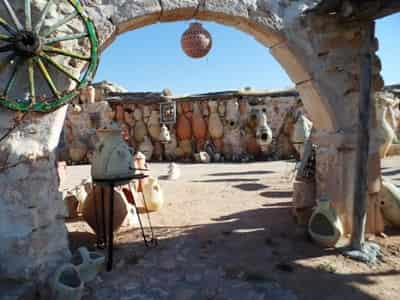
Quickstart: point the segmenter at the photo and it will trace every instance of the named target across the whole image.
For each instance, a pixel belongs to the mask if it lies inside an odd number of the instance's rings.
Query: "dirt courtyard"
[[[290,162],[260,162],[236,164],[180,164],[181,178],[176,181],[160,180],[166,201],[161,211],[151,214],[151,219],[160,244],[157,248],[148,250],[144,248],[139,229],[118,233],[115,239],[114,268],[112,272],[102,272],[94,282],[87,285],[84,299],[119,299],[124,300],[145,299],[289,299],[347,300],[370,299],[398,300],[400,296],[400,231],[387,231],[388,238],[374,238],[382,247],[384,258],[376,265],[370,266],[347,259],[334,250],[322,250],[309,241],[301,230],[297,228],[290,213],[292,189],[291,177],[294,164]],[[82,245],[94,249],[95,236],[80,219],[67,222],[72,250]],[[383,161],[383,173],[400,186],[400,156]],[[89,169],[86,165],[68,168],[68,179],[64,186],[73,186],[89,175]],[[168,164],[154,163],[150,165],[153,177],[167,175]]]

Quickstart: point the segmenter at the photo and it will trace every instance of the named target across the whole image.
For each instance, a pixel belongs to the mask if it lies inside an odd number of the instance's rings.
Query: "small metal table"
[[[93,179],[93,184],[100,186],[107,187],[110,189],[110,203],[109,207],[108,230],[108,237],[107,239],[106,225],[104,192],[101,190],[101,198],[102,222],[102,232],[104,236],[100,237],[96,234],[98,248],[103,243],[107,250],[107,271],[111,271],[113,263],[113,247],[114,235],[113,231],[114,215],[114,188],[120,186],[129,184],[132,180],[136,180],[143,179],[148,177],[148,175],[142,174],[135,174],[135,175],[113,179]],[[97,199],[94,200],[95,206],[96,227],[99,228],[97,213]],[[143,232],[143,227],[138,213],[138,216],[140,224]],[[147,244],[144,234],[145,244]],[[135,208],[137,208],[135,203],[134,202]]]

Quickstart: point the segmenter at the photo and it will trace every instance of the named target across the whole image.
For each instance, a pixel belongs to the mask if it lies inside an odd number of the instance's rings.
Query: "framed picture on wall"
[[[167,102],[165,103],[160,103],[160,123],[163,124],[171,124],[176,123],[177,110],[176,106],[176,102]]]

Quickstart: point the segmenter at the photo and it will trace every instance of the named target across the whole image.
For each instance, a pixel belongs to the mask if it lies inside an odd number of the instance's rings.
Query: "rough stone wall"
[[[189,117],[187,119],[191,127],[190,140],[192,145],[190,154],[182,156],[179,141],[175,150],[167,149],[167,154],[156,137],[151,135],[151,126],[160,126],[159,119],[160,109],[159,104],[136,104],[129,102],[110,105],[101,99],[95,103],[87,103],[83,101],[73,101],[77,103],[69,107],[64,128],[64,141],[60,160],[65,160],[71,164],[90,163],[90,158],[94,150],[96,140],[96,129],[107,125],[114,121],[124,130],[127,142],[135,149],[139,149],[143,141],[135,139],[135,123],[134,115],[139,111],[143,116],[146,132],[150,139],[153,149],[152,160],[165,160],[170,161],[195,160],[194,154],[202,151],[206,151],[205,147],[195,147],[200,143],[195,133],[196,125],[193,119],[193,109],[195,105],[199,105],[201,116],[201,122],[205,122],[207,128],[202,145],[213,144],[210,134],[210,112],[209,101],[194,101],[183,104],[189,108],[185,113],[179,108],[183,105],[178,103],[178,121],[183,113]],[[240,100],[236,98],[228,100],[213,100],[218,105],[218,116],[222,125],[227,126],[226,106],[229,101],[237,101],[243,109],[240,115],[240,127],[241,137],[239,141],[243,150],[242,158],[251,159],[285,159],[298,156],[294,147],[279,147],[276,143],[278,139],[281,144],[283,139],[286,143],[291,144],[290,137],[284,135],[288,132],[283,132],[283,127],[289,112],[294,114],[303,109],[297,105],[298,96],[284,97],[255,96],[247,97],[242,96]],[[265,151],[261,151],[261,147],[257,143],[255,135],[256,129],[251,127],[250,121],[251,109],[265,109],[269,126],[272,130],[273,142]],[[175,140],[178,124],[170,124],[169,129]],[[124,111],[123,115],[119,115],[118,111]],[[220,149],[222,153],[226,153],[225,149]],[[156,119],[149,117],[155,115]],[[229,156],[224,158],[230,160]]]

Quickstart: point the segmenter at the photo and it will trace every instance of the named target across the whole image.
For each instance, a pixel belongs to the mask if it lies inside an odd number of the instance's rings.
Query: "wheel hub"
[[[15,50],[18,56],[31,57],[33,57],[39,53],[41,49],[41,41],[38,35],[33,32],[29,31],[20,31],[15,35],[14,44]]]

